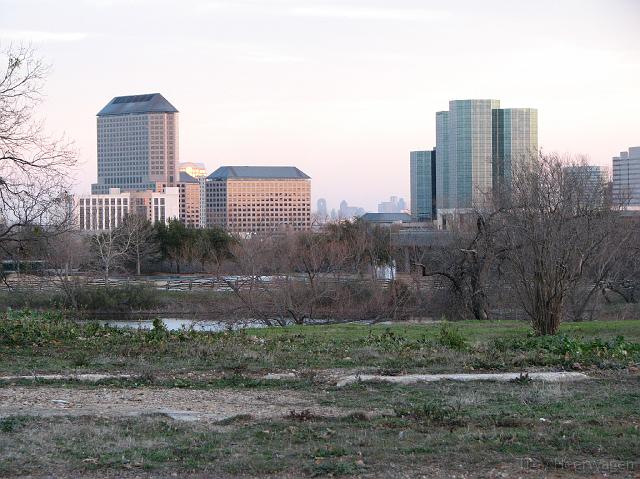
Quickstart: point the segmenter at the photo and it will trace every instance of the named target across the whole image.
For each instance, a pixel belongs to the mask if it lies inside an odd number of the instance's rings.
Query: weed
[[[438,341],[442,346],[459,351],[467,348],[467,341],[466,339],[457,328],[450,325],[445,322],[440,329],[438,337]]]
[[[511,383],[520,384],[530,384],[532,381],[528,373],[520,373],[520,375],[516,378],[510,380]]]
[[[30,418],[21,416],[8,416],[10,417],[0,418],[0,432],[7,433],[11,433],[19,431],[21,429],[29,422]]]
[[[311,421],[316,420],[321,418],[315,415],[308,409],[301,410],[303,411],[290,410],[285,419],[293,420],[301,422]]]
[[[445,404],[441,401],[437,400],[432,400],[416,406],[402,407],[398,407],[394,409],[395,415],[400,418],[409,418],[421,423],[450,426],[462,424],[462,413],[461,409]]]

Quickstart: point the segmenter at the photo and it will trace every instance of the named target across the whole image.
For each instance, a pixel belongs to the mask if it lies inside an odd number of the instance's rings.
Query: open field
[[[117,330],[90,324],[77,325],[54,314],[16,314],[0,322],[0,375],[23,374],[101,372],[131,376],[90,382],[70,380],[0,380],[0,476],[113,477],[555,477],[635,477],[640,471],[640,374],[640,321],[614,321],[566,323],[557,338],[530,337],[527,324],[515,322],[469,322],[417,324],[304,326],[219,333]],[[574,370],[588,374],[587,381],[559,383],[537,382],[524,377],[510,382],[442,382],[401,385],[359,382],[339,388],[332,378],[341,373],[375,373],[391,375],[421,372],[524,372]],[[268,373],[284,374],[267,380]]]

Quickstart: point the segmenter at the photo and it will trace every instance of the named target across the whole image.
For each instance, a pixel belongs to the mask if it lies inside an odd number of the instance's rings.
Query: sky
[[[331,210],[343,199],[374,212],[378,203],[393,195],[409,199],[409,151],[435,147],[435,111],[446,110],[451,99],[496,98],[503,107],[531,107],[539,110],[539,145],[547,152],[588,156],[591,163],[610,167],[611,157],[640,141],[640,0],[180,0],[0,0],[0,46],[29,41],[52,68],[39,112],[52,133],[64,133],[74,141],[81,161],[77,173],[77,192],[87,192],[96,178],[96,113],[115,96],[161,92],[180,112],[180,161],[204,162],[209,172],[223,165],[294,165],[311,176],[313,201],[325,197]]]

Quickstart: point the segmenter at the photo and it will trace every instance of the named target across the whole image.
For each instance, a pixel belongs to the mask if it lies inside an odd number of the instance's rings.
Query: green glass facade
[[[493,181],[495,186],[503,181],[508,184],[512,176],[512,172],[517,163],[525,161],[535,155],[538,150],[538,133],[537,129],[538,119],[537,110],[528,108],[517,108],[515,109],[496,109],[492,111],[493,119]]]
[[[437,192],[437,210],[447,210],[481,208],[490,198],[493,187],[500,178],[510,178],[513,164],[521,158],[525,158],[538,149],[537,113],[535,109],[522,108],[516,109],[500,109],[500,100],[484,99],[454,100],[449,102],[449,112],[436,112]]]
[[[436,151],[435,150],[417,151],[410,152],[410,176],[411,198],[411,213],[413,221],[430,221],[435,219],[436,215]]]

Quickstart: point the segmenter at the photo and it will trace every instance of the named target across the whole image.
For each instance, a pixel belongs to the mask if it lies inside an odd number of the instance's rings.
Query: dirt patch
[[[17,415],[56,416],[80,416],[85,415],[105,417],[121,417],[145,414],[164,414],[178,420],[203,420],[218,421],[241,415],[249,415],[258,419],[286,416],[291,411],[307,410],[313,415],[334,417],[348,415],[351,411],[318,405],[312,397],[296,391],[243,391],[227,389],[205,390],[191,390],[172,388],[116,389],[101,388],[97,389],[37,387],[37,388],[14,386],[0,389],[0,417]]]

